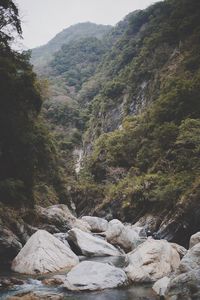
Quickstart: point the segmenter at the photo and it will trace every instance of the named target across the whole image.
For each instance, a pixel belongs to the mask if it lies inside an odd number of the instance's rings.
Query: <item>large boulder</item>
[[[43,229],[53,234],[54,233],[65,232],[73,228],[78,228],[84,231],[90,231],[90,226],[86,221],[78,219],[73,215],[67,206],[63,204],[58,204],[60,205],[56,205],[50,206],[45,208],[38,206],[35,207],[34,216],[30,218],[30,216],[26,217],[28,223],[30,219],[34,220],[32,225],[40,229]]]
[[[88,290],[92,291],[97,290],[101,290],[109,288],[114,288],[122,286],[126,284],[127,280],[127,276],[123,270],[107,264],[96,262],[84,261],[72,269],[67,275],[64,285],[68,290],[77,291],[83,291]]]
[[[131,281],[136,282],[152,282],[156,281],[161,278],[168,275],[179,267],[180,262],[180,258],[178,253],[167,241],[163,240],[154,240],[150,238],[147,241],[140,245],[133,251],[127,255],[127,259],[129,263],[125,270],[127,274]]]
[[[114,245],[118,245],[126,251],[130,251],[136,248],[139,244],[143,243],[146,239],[146,235],[144,229],[141,227],[137,227],[129,225],[125,225],[117,219],[113,219],[115,220],[110,221],[108,225],[108,228],[106,232],[106,240],[110,243]]]
[[[167,294],[169,300],[188,300],[193,299],[195,300],[200,299],[200,243],[198,243],[190,249],[188,251],[181,261],[180,265],[175,274],[172,278],[169,285]]]
[[[180,274],[172,278],[168,287],[167,298],[165,299],[170,300],[199,300],[200,298],[200,270],[195,270]]]
[[[200,243],[200,232],[199,232],[195,233],[195,234],[191,236],[189,246],[189,248],[191,248],[197,244]]]
[[[108,226],[108,221],[102,218],[89,216],[85,216],[81,218],[83,219],[82,220],[86,221],[90,226],[91,227],[91,231],[96,232],[103,232],[107,230]]]
[[[177,271],[178,274],[183,273],[191,271],[195,269],[197,270],[200,269],[200,243],[199,243],[195,245],[195,246],[188,250],[187,254],[182,258],[180,265]]]
[[[69,240],[75,244],[84,256],[120,256],[121,254],[118,249],[117,249],[112,245],[108,243],[104,240],[102,238],[96,237],[89,233],[84,232],[79,229],[76,228],[69,231]]]
[[[12,264],[12,270],[16,272],[27,274],[41,274],[50,272],[54,272],[64,268],[71,268],[76,265],[79,261],[78,257],[65,245],[51,234],[43,230],[39,230],[34,234],[31,237],[13,261]]]
[[[7,263],[13,260],[13,259],[19,252],[22,248],[22,245],[20,240],[19,239],[12,231],[1,226],[0,227],[0,262],[3,263]]]
[[[170,278],[166,276],[162,278],[155,282],[152,288],[157,295],[160,296],[165,296],[167,291],[168,286],[170,281]]]

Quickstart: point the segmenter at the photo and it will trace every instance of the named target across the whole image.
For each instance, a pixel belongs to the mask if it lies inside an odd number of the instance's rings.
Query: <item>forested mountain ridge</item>
[[[199,69],[200,65],[199,46],[200,31],[199,24],[200,5],[198,1],[178,1],[168,0],[154,5],[145,10],[129,16],[129,21],[126,29],[117,40],[111,49],[104,57],[93,77],[83,85],[85,92],[80,91],[80,104],[85,102],[90,115],[83,141],[86,156],[83,162],[83,168],[79,176],[79,181],[74,196],[78,213],[88,213],[105,214],[105,211],[115,217],[128,221],[137,221],[139,217],[150,213],[154,215],[155,227],[163,237],[172,238],[170,229],[175,229],[174,235],[181,237],[185,229],[191,232],[199,226],[198,216],[199,212],[199,177],[200,171],[199,158],[199,134],[200,102]],[[90,83],[95,80],[94,90]]]
[[[68,44],[73,41],[77,41],[81,38],[94,37],[101,39],[104,34],[108,31],[110,30],[111,26],[107,25],[98,25],[93,23],[87,22],[83,23],[79,24],[73,25],[59,33],[51,40],[45,45],[32,49],[31,61],[34,65],[36,69],[39,69],[39,72],[52,58],[53,54],[61,49],[62,45],[67,44]]]
[[[70,187],[70,196],[75,203],[78,214],[90,213],[108,215],[133,222],[150,214],[154,216],[153,227],[164,237],[171,239],[184,233],[184,227],[189,235],[199,224],[198,220],[199,170],[199,123],[200,113],[199,96],[200,92],[199,79],[200,58],[199,53],[199,20],[200,6],[197,0],[168,0],[154,4],[145,10],[133,12],[99,39],[93,37],[81,38],[62,47],[47,64],[44,74],[48,70],[50,94],[44,105],[43,114],[58,144]],[[84,154],[81,171],[77,179],[74,172],[73,150],[83,148]],[[54,90],[56,81],[57,94],[52,94],[52,86]],[[175,230],[171,236],[171,229]]]

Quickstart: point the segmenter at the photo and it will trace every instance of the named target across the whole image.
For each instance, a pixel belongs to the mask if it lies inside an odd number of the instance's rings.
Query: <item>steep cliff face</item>
[[[75,201],[78,214],[95,214],[120,218],[124,221],[135,222],[139,220],[159,232],[160,236],[173,240],[191,233],[199,228],[199,183],[200,169],[199,156],[200,142],[199,138],[200,128],[200,42],[200,27],[199,23],[200,3],[196,0],[167,0],[155,4],[143,11],[137,11],[130,14],[115,27],[111,29],[98,41],[87,37],[87,41],[82,39],[62,48],[49,66],[51,77],[50,85],[58,79],[58,92],[65,96],[45,103],[44,115],[55,133],[56,140],[60,142],[66,172],[75,168],[72,158],[75,149],[79,149],[83,146],[83,154],[78,178],[69,172],[69,183],[73,176],[73,181],[70,185],[70,197]],[[79,52],[87,56],[80,62]],[[90,39],[91,47],[83,47]],[[76,43],[77,51],[73,50]]]
[[[126,221],[136,221],[146,214],[153,214],[155,219],[154,230],[158,230],[161,236],[172,239],[176,236],[183,236],[199,227],[197,216],[199,211],[198,188],[200,166],[198,158],[199,152],[200,114],[200,101],[199,68],[200,64],[199,47],[200,30],[198,18],[200,11],[200,5],[198,1],[177,1],[169,0],[154,5],[144,11],[140,11],[129,16],[129,21],[126,29],[115,43],[110,52],[105,56],[94,77],[98,86],[95,97],[90,102],[91,115],[84,138],[85,154],[85,164],[80,177],[80,186],[84,192],[81,196],[79,191],[77,206],[78,213],[87,212],[103,215],[110,214]],[[95,197],[96,201],[90,200],[94,190],[99,191]]]
[[[197,22],[198,16],[194,9],[197,9],[198,3],[191,4],[186,1],[182,4],[171,1],[166,1],[156,4],[143,11],[136,12],[127,16],[126,21],[128,21],[125,28],[115,41],[113,47],[104,58],[95,75],[96,83],[99,87],[96,93],[96,98],[92,98],[92,116],[87,134],[90,141],[93,140],[102,133],[112,131],[118,128],[122,124],[122,120],[128,115],[137,114],[147,108],[147,106],[159,97],[162,84],[172,77],[182,75],[187,71],[182,69],[183,65],[182,59],[186,56],[192,56],[191,43],[196,36],[190,37],[198,24]],[[194,48],[197,42],[196,40]],[[91,90],[89,92],[93,94]]]

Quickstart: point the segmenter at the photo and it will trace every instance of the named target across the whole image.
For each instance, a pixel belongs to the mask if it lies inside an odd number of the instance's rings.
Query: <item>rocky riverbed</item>
[[[9,236],[8,230],[1,238],[1,253],[6,253],[5,245],[10,246],[7,258],[7,267],[0,270],[0,299],[16,300],[21,299],[27,300],[48,299],[106,299],[110,300],[114,299],[127,300],[131,299],[140,300],[155,300],[161,297],[171,300],[177,300],[200,299],[199,289],[200,285],[200,232],[191,237],[189,250],[177,244],[166,241],[153,238],[147,226],[139,226],[139,224],[124,224],[117,220],[106,221],[100,218],[88,216],[78,219],[74,217],[65,205],[57,205],[46,208],[36,207],[37,218],[33,218],[31,223],[24,223],[31,218],[24,218],[23,233],[19,236],[15,235],[15,243]]]

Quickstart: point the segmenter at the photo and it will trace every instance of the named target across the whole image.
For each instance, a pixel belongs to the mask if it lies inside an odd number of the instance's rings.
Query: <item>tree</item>
[[[13,40],[13,32],[15,32],[21,36],[22,32],[21,26],[21,22],[19,18],[19,12],[17,7],[12,0],[0,0],[0,44],[1,48],[3,46],[7,48],[9,47],[9,43]]]

